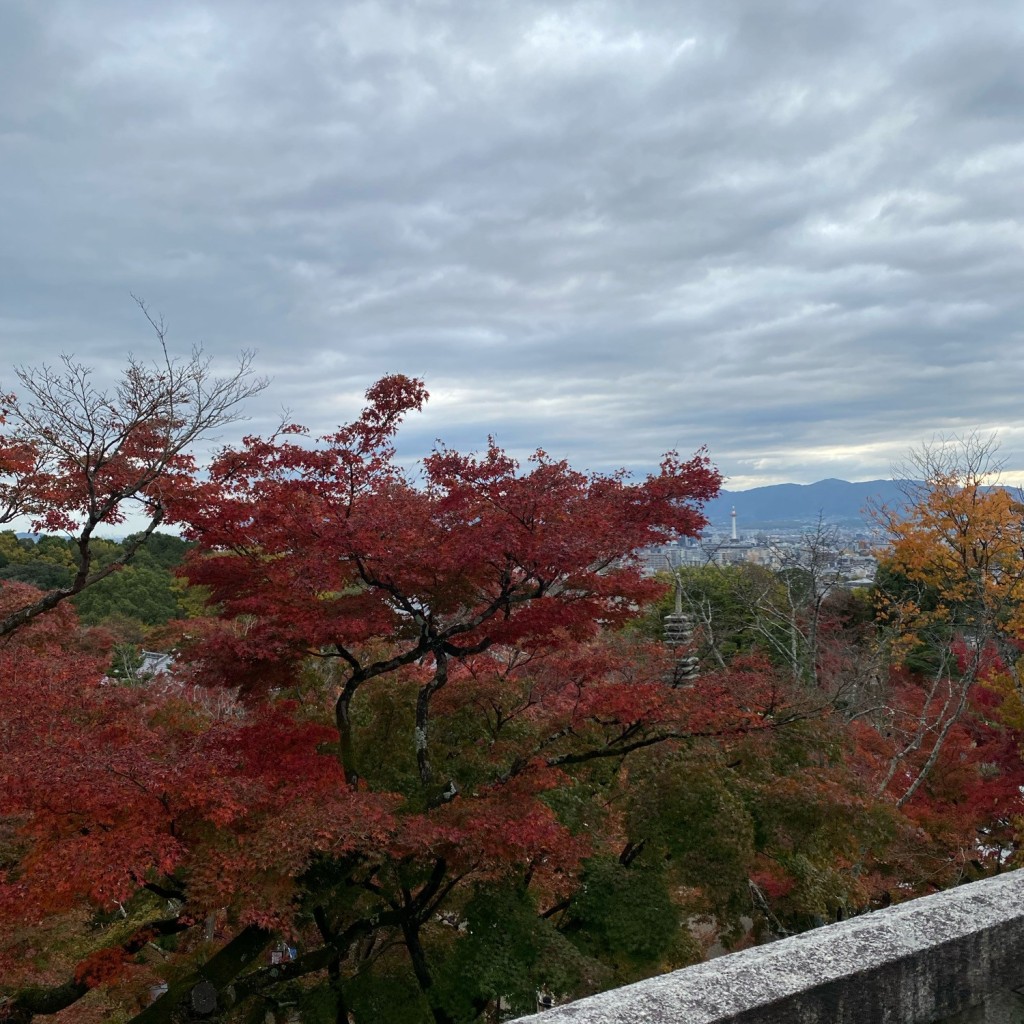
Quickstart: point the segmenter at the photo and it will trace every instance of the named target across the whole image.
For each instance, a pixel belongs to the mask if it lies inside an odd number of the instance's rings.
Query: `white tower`
[[[731,511],[731,540],[736,543],[738,539],[737,530],[737,515],[734,505]]]

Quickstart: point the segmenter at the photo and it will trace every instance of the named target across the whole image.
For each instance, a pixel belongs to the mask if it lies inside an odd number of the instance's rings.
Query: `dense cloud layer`
[[[201,339],[217,358],[251,346],[274,383],[252,411],[256,429],[270,429],[283,405],[316,430],[352,415],[362,389],[386,371],[423,375],[435,398],[406,443],[410,453],[439,435],[459,447],[479,447],[489,431],[518,452],[541,446],[586,468],[650,467],[665,448],[707,446],[735,488],[773,481],[881,477],[908,446],[941,432],[999,429],[1011,467],[1024,469],[1024,429],[1019,425],[1024,258],[1019,181],[1024,168],[1024,67],[1018,2],[947,6],[913,0],[837,5],[808,0],[506,4],[225,0],[142,5],[128,0],[9,0],[0,9],[0,338],[6,363],[35,362],[68,350],[106,371],[150,344],[130,291],[165,313],[181,348]]]

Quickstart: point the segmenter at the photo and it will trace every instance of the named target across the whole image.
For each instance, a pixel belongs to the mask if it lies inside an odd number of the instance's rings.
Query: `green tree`
[[[113,617],[133,618],[147,626],[161,625],[180,615],[174,578],[164,569],[139,564],[126,567],[100,581],[74,599],[82,621],[91,626]]]
[[[27,561],[23,562],[12,563],[0,569],[0,579],[16,580],[20,582],[27,583],[43,591],[68,586],[72,577],[72,571],[65,567],[44,561]]]
[[[182,564],[187,553],[193,545],[177,536],[161,532],[154,532],[138,551],[136,558],[137,564],[172,571]],[[133,546],[139,541],[140,535],[134,534],[125,538],[124,546]]]
[[[15,563],[31,561],[34,550],[34,546],[31,540],[18,538],[14,531],[0,531],[0,567]]]
[[[680,588],[684,613],[689,615],[694,625],[698,655],[705,670],[726,667],[736,655],[750,652],[762,642],[761,622],[765,605],[777,605],[782,600],[782,588],[776,576],[767,568],[755,564],[727,565],[708,564],[703,566],[681,566],[674,571],[676,585]],[[670,593],[662,602],[658,612],[661,617],[672,609],[674,598]]]

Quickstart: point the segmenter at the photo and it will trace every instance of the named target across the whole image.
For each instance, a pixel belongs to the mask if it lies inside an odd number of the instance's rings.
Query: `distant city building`
[[[152,678],[169,672],[173,661],[173,655],[169,653],[148,651],[143,650],[141,662],[135,672],[136,677],[140,679],[147,678]]]
[[[807,546],[808,527],[804,524],[773,530],[770,534],[762,531],[751,538],[744,537],[738,528],[738,514],[734,505],[730,513],[730,526],[728,534],[715,533],[711,528],[699,538],[684,538],[672,543],[645,549],[638,553],[645,574],[650,575],[672,571],[678,568],[711,565],[723,566],[753,564],[776,570],[805,563],[809,557]],[[872,556],[875,540],[862,531],[840,530],[834,535],[838,545],[834,554],[822,568],[835,577],[835,585],[847,588],[866,587],[872,584],[877,566],[876,559]]]

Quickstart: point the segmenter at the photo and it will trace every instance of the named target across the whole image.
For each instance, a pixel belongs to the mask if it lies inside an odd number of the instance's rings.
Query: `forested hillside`
[[[186,445],[232,414],[247,392],[247,373],[222,381],[200,364],[174,364],[151,375],[134,365],[117,393],[92,392],[87,372],[69,363],[65,403],[46,402],[61,381],[27,374],[23,404],[10,400],[0,447],[2,518],[29,515],[48,535],[37,542],[0,535],[0,1021],[280,1021],[460,1024],[532,1011],[540,994],[561,1001],[697,961],[714,942],[730,947],[780,936],[1005,869],[1019,857],[1024,711],[1017,661],[1024,633],[1022,509],[1005,490],[990,490],[985,446],[942,447],[921,454],[922,480],[905,514],[879,513],[888,538],[875,591],[845,591],[831,573],[828,529],[808,535],[802,561],[777,574],[758,566],[708,567],[650,581],[632,556],[639,548],[699,532],[720,478],[705,453],[668,455],[648,478],[583,474],[539,451],[522,465],[494,443],[471,455],[440,446],[410,471],[395,459],[395,435],[428,398],[422,381],[395,375],[374,384],[357,419],[318,439],[293,426],[225,450],[199,475]],[[127,652],[144,642],[176,654],[160,682],[135,677]],[[150,525],[120,544],[96,538],[96,528],[120,522],[132,502]],[[663,642],[663,616],[687,615],[694,642],[682,649]],[[679,673],[679,657],[697,657],[700,677]],[[173,523],[185,541],[156,530]]]
[[[178,537],[165,533],[154,533],[123,568],[74,597],[73,602],[81,622],[90,625],[102,624],[141,636],[147,627],[154,627],[185,616],[193,605],[185,596],[186,586],[173,572],[183,561],[189,545]],[[74,539],[43,535],[36,541],[26,537],[19,538],[13,531],[0,532],[0,579],[23,582],[44,590],[69,586],[80,564],[80,556]],[[95,564],[101,567],[116,561],[139,539],[135,535],[122,541],[97,539],[92,542]]]

